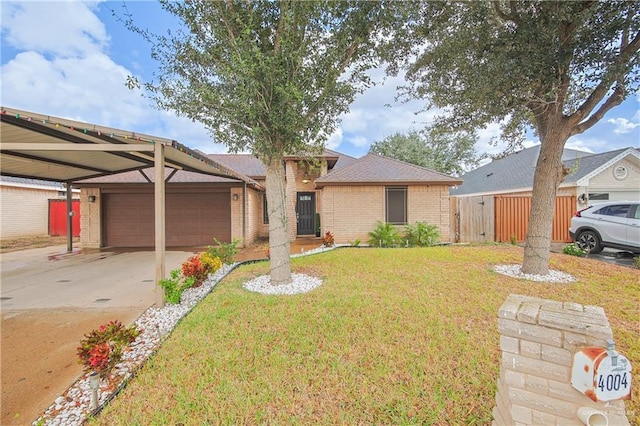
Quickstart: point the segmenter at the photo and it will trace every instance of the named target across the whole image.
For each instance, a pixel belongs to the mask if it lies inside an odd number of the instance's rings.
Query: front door
[[[297,195],[297,235],[315,235],[315,192],[299,192]]]

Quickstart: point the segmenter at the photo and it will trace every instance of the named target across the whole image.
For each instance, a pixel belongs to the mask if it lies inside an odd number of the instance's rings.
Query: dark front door
[[[297,195],[297,235],[315,235],[315,193],[311,192],[299,192]]]

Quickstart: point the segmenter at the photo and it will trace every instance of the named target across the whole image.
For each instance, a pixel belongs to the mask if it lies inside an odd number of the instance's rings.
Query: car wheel
[[[599,235],[595,231],[587,230],[582,232],[577,236],[576,242],[579,246],[579,247],[588,252],[594,254],[600,253],[603,249]]]

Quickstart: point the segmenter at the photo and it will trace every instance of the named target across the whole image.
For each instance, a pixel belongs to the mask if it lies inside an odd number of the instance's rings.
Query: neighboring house
[[[291,239],[317,235],[317,229],[334,234],[336,243],[366,242],[377,221],[389,222],[400,225],[424,221],[438,226],[442,241],[450,241],[449,187],[462,183],[461,180],[393,159],[371,154],[359,159],[326,149],[313,163],[291,155],[285,161],[287,212]],[[214,237],[221,241],[241,240],[241,245],[249,245],[260,238],[268,238],[268,221],[265,192],[266,168],[257,158],[246,154],[212,154],[210,159],[251,179],[257,185],[248,185],[241,181],[178,170],[166,169],[166,246],[201,246],[212,244]],[[153,247],[153,168],[80,181],[73,185],[82,191],[81,216],[83,231],[81,241],[84,248],[111,246],[130,247]]]
[[[463,242],[482,241],[523,241],[528,223],[535,168],[540,146],[536,145],[487,164],[462,176],[463,184],[451,190],[451,196],[455,199],[457,222],[455,226],[458,240]],[[562,162],[569,172],[558,188],[552,240],[560,242],[569,242],[568,227],[571,216],[578,210],[600,200],[640,200],[640,150],[627,148],[598,154],[568,149],[563,150]]]
[[[0,176],[0,239],[5,239],[51,235],[66,235],[66,189],[62,183],[6,176]],[[79,235],[79,221],[75,217],[74,235]],[[73,199],[79,198],[79,191],[74,191]]]

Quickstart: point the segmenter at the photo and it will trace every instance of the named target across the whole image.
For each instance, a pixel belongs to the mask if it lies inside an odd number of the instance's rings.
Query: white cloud
[[[22,50],[32,50],[61,57],[83,56],[98,52],[104,49],[109,41],[109,37],[103,24],[94,13],[95,2],[90,3],[74,1],[40,1],[36,2],[3,2],[2,9],[2,20],[3,42]]]
[[[640,126],[640,122],[632,122],[625,118],[617,118],[613,119],[608,119],[606,123],[614,124],[615,126],[613,132],[617,134],[625,134],[630,132],[635,128]],[[639,115],[636,113],[634,117],[635,118]]]
[[[329,149],[336,150],[340,145],[342,141],[343,135],[342,130],[343,129],[339,128],[331,134],[325,142],[325,146]]]
[[[367,148],[366,150],[368,151],[368,147],[374,142],[370,140],[363,136],[353,136],[345,138],[347,142],[356,147],[361,148]]]
[[[109,39],[102,24],[94,13],[93,4],[78,2],[22,2],[18,3],[3,3],[2,14],[3,45],[11,45],[21,51],[1,67],[0,73],[2,84],[2,104],[6,106],[66,118],[177,140],[187,146],[208,153],[226,152],[226,147],[215,143],[203,125],[165,111],[160,111],[152,107],[152,100],[143,97],[141,89],[133,91],[125,87],[126,77],[135,73],[115,62],[105,53]]]

